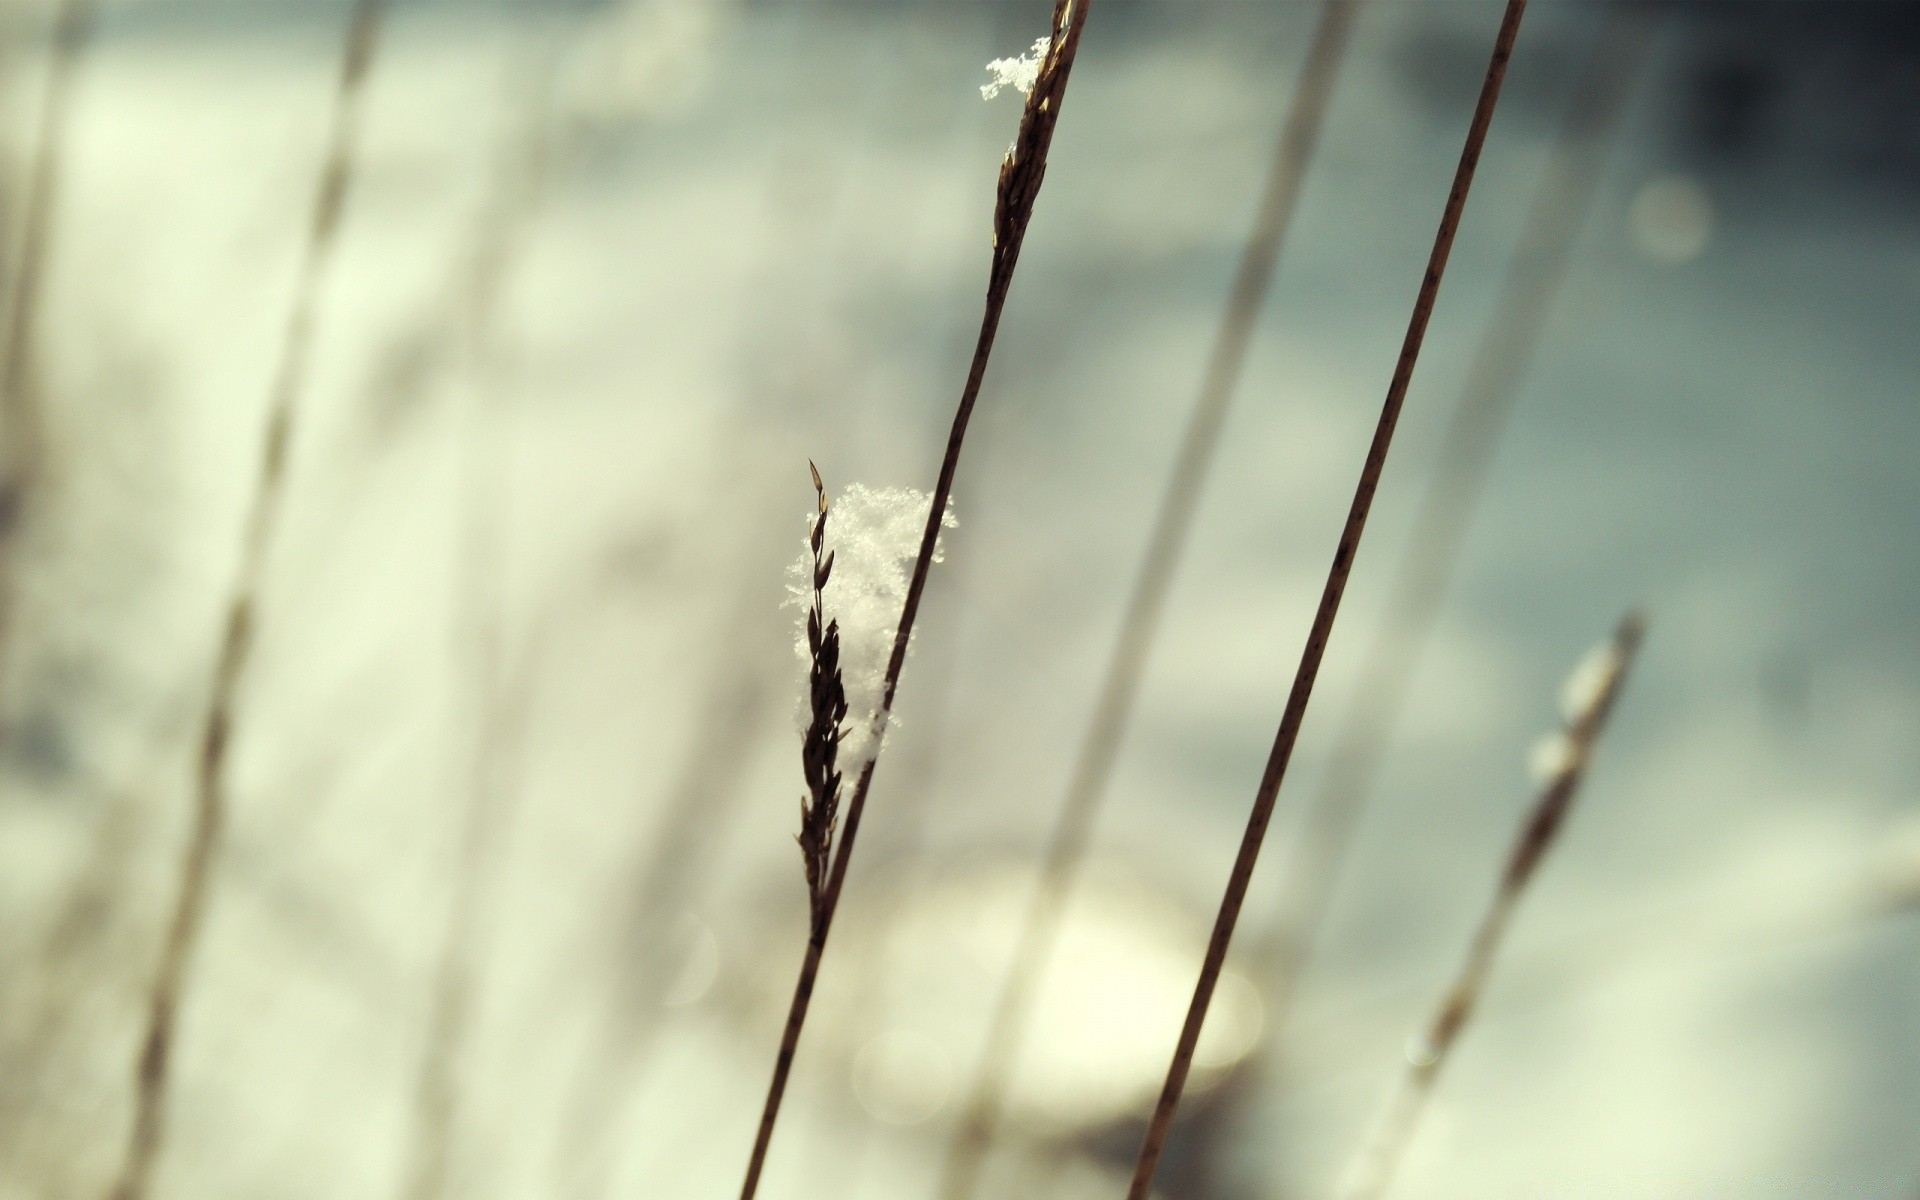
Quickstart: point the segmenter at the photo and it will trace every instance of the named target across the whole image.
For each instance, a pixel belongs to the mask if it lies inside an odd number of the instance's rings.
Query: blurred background
[[[793,839],[802,787],[786,574],[813,503],[810,457],[835,491],[931,484],[973,340],[988,261],[994,179],[1018,98],[981,102],[987,60],[1014,55],[1047,29],[1045,2],[401,0],[371,37],[339,226],[317,274],[302,266],[326,158],[351,7],[345,0],[9,0],[0,12],[0,1198],[101,1197],[126,1147],[150,996],[193,828],[203,722],[297,297],[312,300],[312,354],[298,373],[284,503],[267,542],[200,936],[187,963],[153,1195],[192,1198],[710,1197],[735,1195],[805,937],[807,903]],[[1910,1196],[1920,1187],[1920,7],[1899,0],[1702,0],[1638,14],[1658,22],[1597,136],[1598,182],[1375,786],[1290,1003],[1279,1006],[1265,936],[1281,889],[1275,870],[1383,622],[1450,419],[1575,86],[1608,19],[1598,0],[1535,0],[1390,464],[1159,1189],[1168,1200],[1329,1195],[1484,909],[1528,801],[1528,748],[1557,723],[1560,680],[1630,604],[1652,630],[1566,833],[1443,1080],[1396,1194],[1435,1197]],[[1320,7],[1305,0],[1098,0],[959,478],[946,561],[936,568],[762,1195],[907,1200],[934,1195],[1071,768]],[[1499,15],[1485,0],[1370,0],[1361,11],[980,1191],[995,1198],[1121,1196],[1382,397]]]

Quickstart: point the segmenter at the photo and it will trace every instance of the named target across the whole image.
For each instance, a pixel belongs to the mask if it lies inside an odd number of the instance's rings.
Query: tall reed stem
[[[1275,921],[1263,939],[1270,964],[1269,1037],[1277,1035],[1287,1019],[1315,939],[1395,728],[1423,648],[1432,630],[1523,381],[1537,354],[1602,176],[1607,148],[1647,54],[1659,11],[1629,0],[1613,2],[1574,88],[1551,162],[1533,195],[1515,255],[1473,357],[1381,620],[1372,634],[1353,694],[1335,734],[1325,773],[1284,853]]]
[[[1546,853],[1557,840],[1628,670],[1642,640],[1645,624],[1637,614],[1629,614],[1619,625],[1599,667],[1602,673],[1568,716],[1560,762],[1546,780],[1509,853],[1496,893],[1476,932],[1457,975],[1410,1058],[1409,1068],[1356,1159],[1342,1193],[1343,1200],[1376,1200],[1385,1195],[1439,1075],[1479,1001],[1512,916]]]
[[[1129,1191],[1129,1200],[1146,1200],[1178,1106],[1210,1003],[1297,738],[1354,561],[1418,357],[1528,1],[1508,0],[1482,87],[1390,385],[1249,818],[1210,937],[1197,985],[1163,1088],[1148,1125]]]
[[[182,994],[205,919],[215,861],[227,820],[229,755],[239,693],[251,653],[265,563],[283,505],[294,420],[307,375],[317,305],[339,233],[350,184],[366,79],[388,0],[356,0],[333,104],[332,120],[303,257],[296,277],[294,298],[270,395],[261,464],[244,532],[239,564],[229,595],[214,673],[200,728],[193,814],[175,900],[150,993],[137,1072],[132,1125],[122,1164],[108,1195],[114,1200],[144,1200],[166,1131],[168,1092]]]
[[[518,807],[535,655],[528,649],[511,668],[502,622],[505,537],[512,497],[497,422],[510,367],[499,348],[499,306],[541,197],[551,137],[552,65],[544,53],[519,78],[496,160],[491,187],[451,309],[460,337],[464,372],[472,388],[463,458],[462,550],[455,601],[456,659],[471,662],[475,701],[466,797],[447,922],[436,967],[421,1062],[415,1086],[413,1130],[405,1195],[411,1200],[436,1200],[448,1192],[460,1098],[460,1074],[467,1052],[478,980],[491,930],[487,901],[498,852]]]
[[[46,270],[72,115],[73,78],[98,16],[95,0],[62,0],[54,19],[40,117],[22,194],[17,260],[7,286],[0,346],[0,678],[4,678],[16,620],[18,540],[40,481],[46,449],[44,419],[36,393],[35,357]]]
[[[967,428],[980,390],[1026,231],[1044,178],[1047,156],[1075,57],[1092,0],[1054,0],[1051,41],[1026,104],[1016,138],[1002,164],[998,180],[991,263],[983,317],[967,379],[952,424],[884,678],[880,707],[873,717],[875,741],[888,722],[951,493]],[[877,754],[864,765],[846,810],[831,871],[810,932],[742,1189],[741,1200],[751,1200],[756,1193],[853,850],[877,761]]]
[[[946,1200],[969,1200],[978,1189],[981,1170],[997,1131],[1040,978],[1056,944],[1060,922],[1110,784],[1113,768],[1136,704],[1145,667],[1215,454],[1228,407],[1235,391],[1327,113],[1361,0],[1324,0],[1283,124],[1255,222],[1237,269],[1226,310],[1157,515],[1059,815],[1046,846],[1037,887],[1025,916],[1012,966],[995,1008],[959,1124],[949,1145],[940,1194]]]

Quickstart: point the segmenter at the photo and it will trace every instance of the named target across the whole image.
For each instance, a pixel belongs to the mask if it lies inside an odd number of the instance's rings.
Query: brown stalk
[[[1304,717],[1401,412],[1528,0],[1508,0],[1482,87],[1382,411],[1332,563],[1216,919],[1192,1001],[1162,1091],[1148,1125],[1129,1191],[1129,1200],[1146,1200],[1178,1106],[1210,1003]]]
[[[752,569],[735,572],[740,584],[716,628],[721,640],[703,660],[720,664],[706,671],[704,693],[685,754],[662,791],[660,819],[642,831],[618,871],[618,895],[601,904],[592,938],[612,937],[621,968],[593,1023],[594,1027],[566,1090],[553,1157],[557,1196],[590,1199],[608,1194],[616,1165],[615,1135],[635,1087],[651,1068],[673,1025],[662,1004],[677,972],[677,947],[671,935],[675,917],[692,910],[745,797],[755,755],[741,752],[779,702],[773,651],[790,649],[790,643],[775,638],[779,623],[765,621],[765,578]],[[739,556],[743,563],[764,564],[774,547],[756,534]],[[602,930],[608,913],[614,928]]]
[[[803,771],[809,790],[801,802],[801,831],[796,839],[801,849],[810,909],[810,928],[817,933],[827,915],[824,906],[843,783],[837,755],[845,733],[848,706],[840,664],[839,622],[825,615],[824,588],[830,579],[835,554],[822,551],[831,508],[817,467],[808,462],[817,498],[818,511],[811,529],[809,543],[813,559],[811,579],[813,598],[807,614],[807,632],[811,662],[809,675],[811,720],[803,741]]]
[[[562,1170],[561,1197],[598,1197],[608,1193],[613,1160],[608,1147],[636,1080],[644,1074],[669,1027],[659,1004],[675,969],[666,930],[672,914],[682,912],[712,856],[728,818],[738,806],[753,758],[740,752],[775,701],[763,670],[767,657],[758,654],[751,663],[737,663],[713,682],[688,755],[669,794],[666,817],[659,830],[649,830],[647,853],[631,872],[635,881],[620,906],[628,912],[622,944],[633,947],[632,987],[615,989],[581,1070],[570,1086],[557,1161]],[[751,627],[753,618],[744,615],[727,625],[729,632]],[[756,608],[765,597],[754,587],[751,599]]]
[[[876,738],[889,719],[915,621],[951,493],[967,428],[979,393],[1022,244],[1045,173],[1047,156],[1091,0],[1054,0],[1051,41],[1026,104],[1015,141],[1003,161],[998,182],[991,263],[983,317],[970,368],[949,435],[883,683],[881,704],[872,717]],[[742,1200],[755,1196],[856,839],[877,760],[877,754],[864,765],[847,808],[839,843],[807,944],[742,1189]]]
[[[522,786],[521,773],[538,654],[529,650],[514,673],[501,671],[497,629],[488,628],[489,643],[480,652],[489,686],[479,726],[479,748],[471,767],[468,819],[462,834],[454,900],[430,999],[425,1049],[415,1087],[414,1124],[405,1195],[412,1200],[435,1200],[447,1194],[460,1094],[459,1080],[468,1042],[487,923],[483,920],[482,895],[495,851]]]
[[[1604,675],[1576,712],[1569,713],[1563,733],[1565,754],[1543,787],[1510,850],[1497,891],[1474,936],[1463,963],[1410,1060],[1410,1066],[1357,1157],[1342,1193],[1344,1200],[1377,1200],[1386,1193],[1437,1079],[1481,997],[1505,933],[1520,900],[1546,854],[1559,835],[1626,674],[1644,636],[1644,621],[1635,613],[1623,618],[1609,645]]]
[[[1609,3],[1586,60],[1575,78],[1552,156],[1537,185],[1491,316],[1481,334],[1443,438],[1438,459],[1390,587],[1384,615],[1371,635],[1353,691],[1334,734],[1327,767],[1293,834],[1283,842],[1277,876],[1280,893],[1255,955],[1269,981],[1262,1048],[1239,1068],[1245,1078],[1281,1073],[1281,1043],[1299,998],[1317,939],[1426,643],[1436,620],[1504,432],[1570,272],[1575,249],[1603,177],[1607,152],[1647,59],[1661,11],[1624,0]]]
[[[463,335],[465,370],[473,386],[464,466],[465,524],[457,599],[458,659],[472,658],[478,702],[452,900],[435,974],[415,1095],[406,1196],[413,1200],[436,1200],[447,1193],[459,1100],[459,1074],[467,1049],[478,976],[489,931],[484,910],[497,851],[516,810],[541,643],[522,649],[518,663],[509,669],[501,624],[501,544],[510,499],[492,424],[507,374],[496,336],[499,302],[540,197],[551,137],[551,64],[543,57],[527,72],[495,164],[492,192],[478,224],[470,257],[457,277],[461,291],[450,307]]]
[[[340,228],[350,182],[365,82],[388,0],[356,0],[333,104],[332,124],[279,363],[270,394],[261,465],[244,532],[239,564],[229,595],[214,673],[201,726],[195,780],[195,804],[179,884],[149,999],[136,1078],[132,1124],[122,1162],[108,1196],[113,1200],[144,1200],[166,1131],[168,1088],[182,993],[204,920],[228,808],[227,764],[240,687],[249,661],[265,563],[283,503],[294,418],[306,378],[318,299]]]
[[[1163,497],[1062,806],[1046,848],[1035,893],[1026,912],[1012,967],[995,1008],[960,1121],[948,1148],[940,1194],[946,1200],[967,1200],[975,1194],[987,1152],[997,1134],[1013,1067],[1019,1055],[1037,983],[1057,941],[1060,920],[1085,856],[1139,692],[1142,676],[1214,457],[1229,404],[1235,391],[1326,116],[1361,0],[1325,0],[1285,117],[1253,229],[1240,260],[1221,325]]]
[[[1860,929],[1885,919],[1907,916],[1920,909],[1920,859],[1897,853],[1869,857],[1844,878],[1829,880],[1813,892],[1773,897],[1758,907],[1749,887],[1732,893],[1662,905],[1600,927],[1571,931],[1503,959],[1503,1010],[1510,1014],[1553,1005],[1572,997],[1590,998],[1598,988],[1619,983],[1633,972],[1682,961],[1686,970],[1722,969],[1730,959],[1762,955]],[[1395,988],[1358,1001],[1344,1000],[1338,1020],[1316,1019],[1302,1038],[1332,1054],[1314,1056],[1320,1066],[1356,1045],[1363,1031],[1378,1027],[1381,1011],[1407,999],[1405,989]]]
[[[1565,280],[1605,164],[1604,152],[1649,49],[1659,10],[1622,0],[1612,4],[1574,89],[1552,159],[1534,193],[1516,252],[1470,365],[1409,541],[1332,745],[1325,774],[1284,854],[1275,923],[1264,938],[1272,983],[1268,1027],[1274,1035],[1282,1028],[1395,727],[1422,650],[1432,630],[1500,442]]]
[[[669,1024],[656,1011],[674,966],[667,930],[674,915],[686,911],[744,796],[752,756],[739,753],[743,740],[777,702],[769,663],[776,644],[739,636],[739,630],[759,629],[765,600],[757,570],[747,570],[722,626],[725,640],[717,655],[727,665],[713,672],[688,751],[664,795],[664,813],[656,828],[644,832],[622,886],[620,943],[630,957],[622,985],[608,999],[592,1043],[570,1087],[555,1157],[565,1196],[591,1198],[607,1194],[615,1157],[609,1147],[630,1093],[649,1069]],[[747,288],[760,304],[746,306],[739,338],[748,355],[749,391],[793,389],[773,364],[791,361],[769,330],[777,272],[770,272],[763,286]],[[790,189],[779,182],[766,193],[762,242],[785,247],[795,227],[818,224],[845,205],[845,194],[837,185],[809,192],[807,202],[795,205]],[[846,264],[830,247],[821,267],[830,276]],[[748,549],[744,562],[763,563],[769,546]],[[781,255],[761,254],[758,260],[772,267]],[[895,55],[900,70],[911,75],[911,62]],[[844,182],[829,172],[819,182]],[[801,391],[823,382],[808,378]]]
[[[46,450],[44,421],[35,392],[35,350],[54,215],[64,169],[64,152],[72,111],[72,86],[75,70],[94,27],[97,10],[95,0],[63,0],[56,13],[40,119],[23,192],[18,261],[8,283],[0,357],[0,675],[4,672],[14,622],[17,543],[41,475]]]

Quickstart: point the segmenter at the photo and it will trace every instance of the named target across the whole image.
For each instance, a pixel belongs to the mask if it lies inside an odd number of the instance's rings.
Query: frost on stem
[[[1591,648],[1570,673],[1561,690],[1560,705],[1565,727],[1540,737],[1530,749],[1528,757],[1529,773],[1537,783],[1546,784],[1580,767],[1585,753],[1581,726],[1615,686],[1625,667],[1625,657],[1620,638],[1616,636]]]
[[[851,483],[830,504],[831,520],[823,526],[812,515],[803,552],[789,570],[791,603],[802,610],[795,653],[811,675],[815,660],[809,633],[817,600],[823,632],[829,623],[837,632],[838,669],[844,686],[844,703],[852,718],[837,741],[837,770],[843,775],[857,775],[878,752],[882,738],[880,711],[886,670],[930,506],[930,494],[913,489],[873,488]],[[829,567],[816,596],[814,530],[824,528],[820,554]],[[815,722],[811,685],[796,714],[804,734]],[[955,527],[950,503],[942,526]],[[942,560],[941,548],[936,544],[934,562]]]
[[[1615,639],[1592,647],[1575,667],[1563,685],[1560,700],[1562,714],[1570,723],[1592,707],[1623,668],[1622,655]]]
[[[986,69],[994,78],[980,88],[984,100],[992,101],[1003,89],[1011,87],[1023,95],[1030,94],[1037,81],[1039,70],[1052,45],[1052,37],[1043,37],[1036,40],[1026,55],[1018,58],[1005,58],[993,60],[986,65]]]

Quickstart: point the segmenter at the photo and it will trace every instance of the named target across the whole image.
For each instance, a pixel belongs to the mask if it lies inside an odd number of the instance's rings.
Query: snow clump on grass
[[[1052,45],[1052,37],[1041,37],[1035,41],[1026,55],[1021,57],[996,59],[987,64],[986,69],[994,78],[980,89],[984,100],[992,101],[1004,88],[1013,88],[1023,95],[1030,94],[1037,81],[1039,69]]]
[[[930,506],[930,494],[912,488],[870,488],[850,483],[832,503],[824,548],[833,555],[832,573],[823,590],[825,616],[839,624],[841,670],[849,718],[839,752],[840,770],[855,777],[879,751],[882,730],[876,728],[887,667]],[[811,665],[806,613],[811,604],[814,558],[810,540],[804,538],[802,552],[788,571],[790,604],[800,609],[795,653],[806,671]],[[804,686],[796,716],[803,733],[813,714]],[[942,527],[956,527],[950,502]],[[943,561],[943,551],[937,542],[933,562]]]

